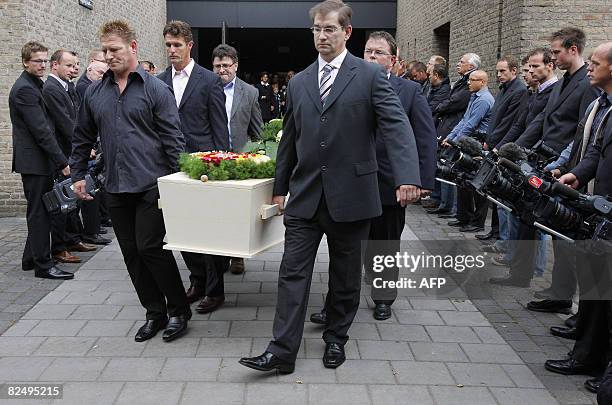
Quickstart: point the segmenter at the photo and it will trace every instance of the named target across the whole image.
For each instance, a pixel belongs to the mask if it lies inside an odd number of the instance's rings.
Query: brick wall
[[[564,26],[576,26],[586,31],[588,41],[587,52],[591,50],[599,43],[612,40],[612,6],[609,0],[440,0],[426,4],[417,0],[398,0],[397,40],[404,58],[427,61],[432,54],[439,52],[434,30],[446,23],[450,23],[449,59],[451,79],[457,78],[454,67],[461,55],[467,52],[474,52],[480,55],[484,69],[495,78],[495,65],[499,48],[502,55],[511,54],[520,60],[531,48],[548,44],[547,35]]]
[[[76,0],[3,0],[0,3],[0,40],[4,45],[0,51],[0,132],[0,216],[21,215],[25,210],[25,203],[21,182],[19,175],[11,174],[12,150],[11,127],[8,108],[8,92],[21,71],[20,49],[22,45],[29,40],[38,40],[50,48],[50,55],[55,49],[62,48],[77,51],[81,57],[81,69],[85,69],[89,50],[99,46],[96,32],[100,25],[107,20],[122,18],[130,22],[137,32],[139,47],[139,58],[153,61],[157,66],[164,67],[166,63],[165,54],[161,32],[166,21],[166,0],[142,0],[138,1],[126,0],[94,0],[94,9],[90,10],[80,6]]]

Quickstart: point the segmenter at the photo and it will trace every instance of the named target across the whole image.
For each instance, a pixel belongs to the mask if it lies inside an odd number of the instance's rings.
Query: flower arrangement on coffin
[[[251,141],[247,142],[242,149],[242,152],[251,153],[256,153],[254,152],[263,153],[275,161],[276,158],[278,147],[282,134],[283,120],[281,119],[273,119],[264,125],[261,135],[261,140],[255,142]]]
[[[207,152],[185,153],[181,154],[179,161],[180,170],[184,172],[190,177],[194,179],[201,179],[202,181],[213,180],[237,180],[271,178],[274,177],[275,163],[270,157],[260,153],[245,153],[223,152],[211,151],[213,152]]]

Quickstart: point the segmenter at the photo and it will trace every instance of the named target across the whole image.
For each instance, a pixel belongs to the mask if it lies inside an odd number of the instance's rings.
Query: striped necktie
[[[332,78],[331,73],[335,67],[329,64],[326,64],[323,69],[323,73],[321,77],[320,84],[320,96],[321,104],[324,105],[326,99],[329,94],[333,82]]]

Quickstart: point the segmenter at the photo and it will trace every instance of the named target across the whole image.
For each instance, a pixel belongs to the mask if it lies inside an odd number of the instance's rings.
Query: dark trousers
[[[577,263],[581,264],[577,274],[580,293],[580,302],[576,326],[578,337],[573,349],[573,358],[581,362],[604,368],[612,360],[612,346],[610,342],[612,335],[612,301],[610,301],[610,273],[612,256],[608,255],[599,256],[582,252],[578,252],[576,256]]]
[[[52,232],[51,230],[52,244],[51,249],[54,254],[66,250],[68,246],[78,244],[81,240],[82,223],[79,214],[79,210],[78,208],[65,214],[61,213],[53,214],[52,219]]]
[[[457,187],[457,219],[467,224],[483,227],[485,223],[489,204],[487,198],[474,191],[473,190],[461,187]]]
[[[162,213],[158,206],[159,192],[156,188],[145,192],[133,193],[107,194],[109,211],[115,233],[121,249],[128,271],[141,303],[146,310],[146,316],[147,320],[163,318],[167,316],[192,315],[189,306],[176,262],[171,251],[162,249],[165,228]]]
[[[494,235],[499,235],[499,219],[498,215],[497,206],[492,206],[491,226],[491,230]],[[485,213],[485,218],[486,216],[486,211]]]
[[[563,240],[553,237],[553,245],[554,263],[552,273],[552,277],[551,290],[553,299],[562,300],[571,300],[576,292],[577,287],[576,268],[576,253],[569,243]]]
[[[405,225],[405,208],[398,205],[392,206],[383,206],[383,214],[372,220],[368,239],[372,240],[389,241],[384,244],[385,252],[381,252],[380,249],[372,249],[371,245],[366,248],[364,264],[365,263],[365,272],[373,273],[372,268],[368,266],[368,263],[372,263],[374,255],[394,255],[400,250],[401,246],[400,238]],[[375,304],[383,304],[392,305],[397,296],[397,288],[374,288],[372,285],[371,296]],[[384,281],[397,281],[399,276],[399,268],[394,267],[385,269],[382,273],[375,274],[374,277],[380,277]]]
[[[83,235],[93,236],[99,233],[100,223],[100,196],[99,194],[94,197],[94,200],[88,201],[81,201],[81,211],[83,222]]]
[[[517,240],[513,247],[514,251],[510,267],[510,276],[518,280],[531,280],[534,272],[534,263],[537,247],[537,237],[536,233],[537,229],[533,226],[521,222],[519,223]]]
[[[285,235],[284,255],[281,262],[278,285],[278,299],[273,327],[273,338],[267,350],[284,360],[294,362],[297,355],[302,337],[315,258],[323,234],[327,235],[327,240],[330,256],[327,313],[328,324],[323,335],[324,342],[345,344],[348,339],[348,332],[359,306],[361,279],[361,241],[366,240],[369,232],[370,220],[341,223],[332,221],[323,195],[319,206],[313,218],[309,219],[298,218],[285,214],[284,223],[286,228]]]
[[[203,287],[207,296],[216,297],[224,296],[224,273],[229,267],[230,258],[225,256],[216,256],[205,254],[186,252],[181,252],[184,260],[190,272],[190,279],[191,285],[196,286]]]
[[[99,200],[99,210],[100,220],[102,221],[106,221],[110,218],[107,203],[107,193],[104,191],[100,191],[97,195],[96,198],[100,199]]]
[[[25,267],[29,267],[33,264],[37,269],[45,270],[51,268],[54,264],[51,258],[50,240],[51,224],[51,216],[45,209],[42,198],[43,194],[51,190],[53,185],[51,176],[23,174],[21,176],[27,204],[26,218],[28,231],[25,247],[22,258],[22,263]]]

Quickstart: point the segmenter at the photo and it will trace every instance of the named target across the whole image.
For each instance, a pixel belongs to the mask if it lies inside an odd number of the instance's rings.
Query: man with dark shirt
[[[137,53],[138,46],[134,32],[125,21],[112,21],[104,24],[98,32],[109,68],[101,80],[92,84],[87,90],[80,111],[71,160],[74,168],[72,175],[75,192],[79,198],[86,200],[93,199],[86,191],[84,179],[91,150],[98,134],[105,154],[106,187],[109,209],[116,235],[129,273],[141,303],[146,309],[146,322],[137,332],[134,340],[141,342],[152,338],[163,328],[163,341],[171,341],[185,333],[191,313],[177,265],[171,252],[162,248],[165,229],[162,214],[158,207],[157,178],[178,171],[178,156],[184,149],[184,139],[179,127],[179,115],[172,92],[162,81],[146,73],[138,64]]]
[[[260,82],[255,85],[259,92],[259,102],[263,120],[265,124],[273,118],[272,110],[273,98],[274,97],[272,89],[269,83],[269,76],[267,72],[262,72],[260,76]]]

